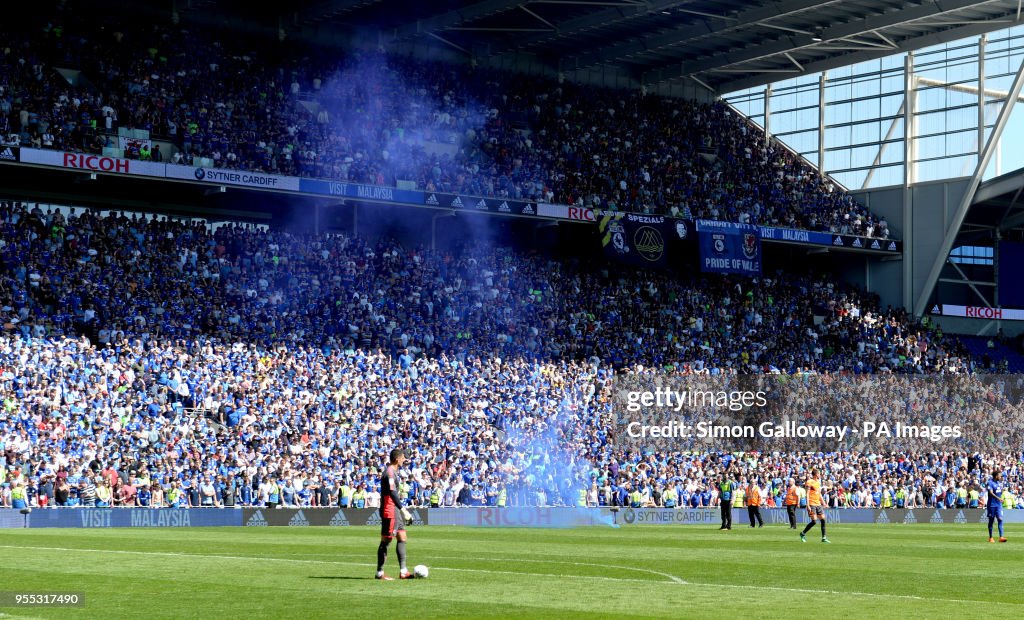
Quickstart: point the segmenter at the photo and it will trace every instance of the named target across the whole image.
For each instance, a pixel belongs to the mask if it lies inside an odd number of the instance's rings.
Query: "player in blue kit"
[[[1007,542],[1004,532],[1002,509],[1002,499],[1005,485],[1001,482],[1002,474],[999,470],[994,470],[986,486],[987,494],[987,500],[986,504],[987,508],[989,539],[989,543],[994,543],[993,532],[993,522],[998,520],[999,542],[1003,543]]]

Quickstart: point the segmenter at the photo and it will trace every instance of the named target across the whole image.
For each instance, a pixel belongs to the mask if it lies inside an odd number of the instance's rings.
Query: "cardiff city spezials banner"
[[[673,244],[689,240],[692,222],[660,216],[614,212],[602,212],[597,219],[602,247],[608,259],[641,267],[662,268],[668,266]]]

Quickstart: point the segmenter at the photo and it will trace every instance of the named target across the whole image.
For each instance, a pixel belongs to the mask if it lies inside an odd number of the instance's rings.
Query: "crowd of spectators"
[[[0,502],[25,493],[32,505],[373,505],[379,500],[378,475],[389,449],[399,445],[411,452],[402,490],[414,504],[573,504],[587,491],[601,501],[661,501],[664,489],[675,484],[678,498],[700,502],[721,470],[775,481],[820,467],[857,497],[886,485],[919,490],[924,502],[968,478],[961,453],[910,454],[760,452],[738,456],[713,450],[693,454],[622,449],[614,442],[613,385],[625,373],[653,373],[668,378],[776,373],[797,376],[873,373],[954,376],[976,370],[953,337],[878,304],[877,297],[820,275],[775,274],[754,279],[707,276],[679,277],[606,268],[593,261],[558,260],[505,248],[472,246],[435,251],[338,235],[302,236],[231,224],[218,228],[159,217],[98,213],[0,202],[0,455]],[[1005,468],[1014,492],[1022,488],[1021,454],[967,445]],[[1017,402],[1008,402],[1002,424],[1014,424]]]
[[[610,210],[661,213],[887,238],[888,222],[869,213],[831,181],[720,102],[707,105],[622,90],[600,89],[558,80],[435,63],[369,51],[336,52],[227,36],[167,24],[140,26],[58,11],[50,21],[28,27],[8,25],[0,59],[0,133],[9,144],[99,153],[105,146],[117,146],[117,128],[143,129],[176,145],[175,154],[134,147],[129,155],[191,164],[202,158],[205,165],[385,185],[407,181],[424,190],[570,204]],[[56,68],[82,70],[73,79]]]

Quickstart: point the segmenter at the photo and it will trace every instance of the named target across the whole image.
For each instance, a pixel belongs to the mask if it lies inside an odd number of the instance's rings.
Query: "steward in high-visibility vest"
[[[969,493],[969,508],[975,509],[979,507],[980,503],[980,492],[976,489],[972,488]]]
[[[361,508],[365,507],[366,498],[367,494],[363,488],[359,488],[352,496],[353,507],[357,508]]]
[[[505,507],[507,503],[507,492],[505,487],[502,487],[499,491],[497,501],[497,507]]]
[[[643,498],[641,493],[637,488],[630,493],[630,506],[636,508],[641,507],[643,502]]]
[[[1002,504],[1005,509],[1013,509],[1015,506],[1015,498],[1013,494],[1008,490],[1004,490],[1004,491],[1001,497]]]
[[[677,501],[677,493],[673,487],[668,487],[663,494],[663,503],[666,508],[672,508],[676,507]]]
[[[745,490],[744,495],[748,513],[748,519],[751,527],[755,527],[755,522],[759,528],[764,526],[763,518],[760,513],[761,496],[760,489],[757,484],[756,479],[749,484]]]
[[[429,499],[431,508],[437,508],[440,504],[440,493],[439,489],[435,486],[432,490]]]
[[[957,489],[956,500],[956,508],[963,508],[967,507],[968,503],[968,493],[965,487],[962,486]]]
[[[796,529],[796,510],[800,502],[800,490],[796,485],[794,479],[789,479],[784,500],[784,504],[786,508],[790,529]]]
[[[23,509],[28,507],[28,500],[26,488],[16,481],[11,491],[11,507],[14,509]]]
[[[577,507],[586,507],[587,501],[587,490],[583,488],[578,489]]]
[[[719,495],[722,524],[720,530],[731,530],[732,520],[732,516],[731,512],[734,492],[736,492],[736,486],[732,481],[727,479],[723,475],[718,480]]]

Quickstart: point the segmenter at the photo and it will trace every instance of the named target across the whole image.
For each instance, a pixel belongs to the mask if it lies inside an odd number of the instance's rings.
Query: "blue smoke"
[[[471,151],[486,122],[488,111],[474,101],[468,100],[451,85],[457,83],[441,65],[422,64],[414,71],[401,65],[401,59],[391,59],[380,53],[358,52],[346,62],[346,67],[324,81],[315,98],[320,110],[326,112],[326,118],[317,118],[329,133],[328,148],[343,154],[333,174],[349,181],[375,183],[382,177],[384,184],[391,185],[398,181],[411,181],[420,185],[432,181],[439,183],[443,172],[459,172],[452,160]]]
[[[595,414],[593,403],[584,396],[584,386],[576,384],[553,388],[562,393],[560,402],[553,412],[546,411],[542,404],[531,411],[518,411],[513,419],[506,418],[502,427],[508,445],[517,458],[521,477],[526,480],[528,492],[536,493],[536,503],[571,508],[577,513],[577,522],[588,523],[596,518],[604,525],[617,528],[612,516],[601,517],[594,508],[577,507],[580,491],[587,492],[599,473],[595,465],[579,455],[592,439],[588,432],[596,426],[587,421]],[[539,365],[535,365],[532,379],[534,384],[546,388],[551,387],[548,379],[542,376]]]

